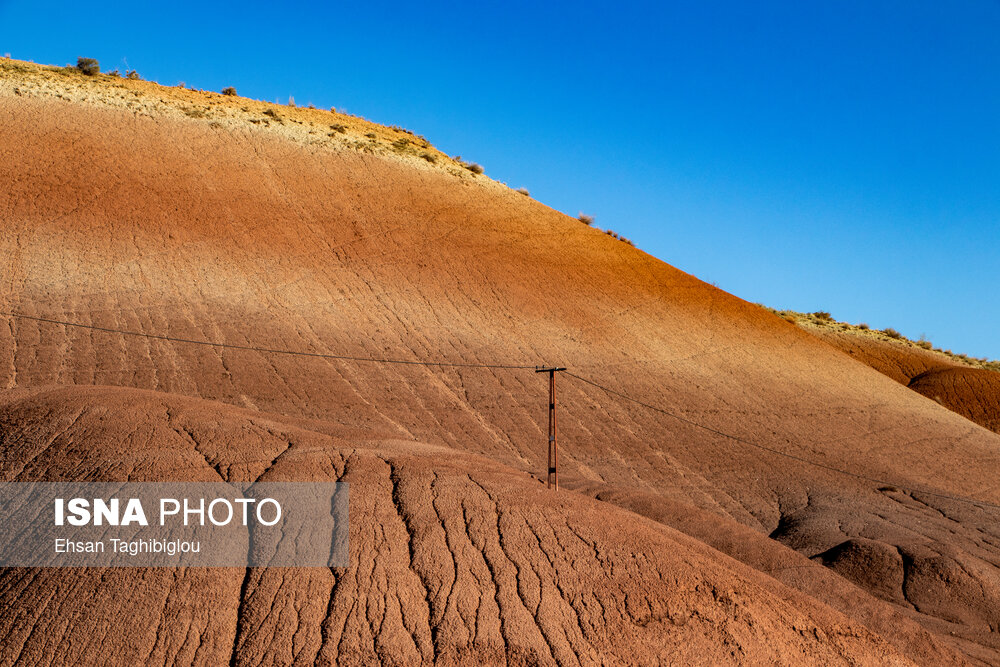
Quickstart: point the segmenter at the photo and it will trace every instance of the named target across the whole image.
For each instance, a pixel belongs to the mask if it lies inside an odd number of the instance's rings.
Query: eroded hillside
[[[225,342],[244,349],[197,345],[12,317],[0,327],[0,381],[5,387],[5,480],[91,473],[109,479],[144,469],[143,448],[166,449],[193,474],[253,474],[285,439],[262,436],[252,423],[311,429],[320,463],[287,468],[287,474],[355,475],[360,491],[352,493],[352,567],[346,572],[248,575],[261,594],[240,594],[241,573],[120,572],[158,615],[193,614],[184,601],[210,587],[217,603],[191,626],[190,636],[236,637],[213,646],[144,629],[125,641],[167,661],[235,655],[237,662],[345,657],[444,660],[458,647],[475,647],[480,656],[588,662],[650,645],[650,656],[717,662],[765,655],[783,662],[888,661],[894,657],[998,661],[1000,531],[995,508],[952,500],[956,495],[996,504],[1000,437],[924,398],[779,318],[442,157],[436,163],[406,151],[363,149],[367,125],[329,137],[329,111],[294,110],[149,84],[42,74],[7,60],[0,69],[0,261],[0,309],[8,313],[182,339]],[[60,587],[76,587],[104,620],[125,615],[94,573],[7,571],[5,593],[6,656],[55,661],[32,632],[75,612],[35,604]],[[669,412],[650,410],[568,376],[559,379],[561,475],[567,490],[554,496],[533,478],[545,469],[546,386],[531,369],[391,364],[267,353],[259,347],[355,357],[489,365],[565,364],[579,375]],[[196,400],[203,430],[218,427],[211,449],[174,439],[169,406]],[[132,413],[143,426],[133,469],[100,462],[102,442],[118,442]],[[54,425],[119,403],[133,406],[129,415],[114,414],[72,448]],[[252,122],[272,110],[302,123]],[[701,640],[685,618],[716,628]],[[579,515],[579,541],[562,523]],[[64,650],[89,651],[84,640],[67,640]],[[184,112],[203,94],[205,115]],[[266,613],[286,606],[309,618]],[[32,447],[62,454],[35,460]],[[718,431],[767,446],[749,448]],[[670,633],[692,642],[686,654]],[[245,634],[265,617],[259,637]],[[371,525],[394,525],[376,536]]]
[[[888,332],[873,330],[864,325],[850,325],[827,317],[782,311],[781,315],[821,339],[911,389],[977,424],[995,432],[1000,432],[1000,362],[974,358],[933,347],[928,341],[910,341],[893,330]]]

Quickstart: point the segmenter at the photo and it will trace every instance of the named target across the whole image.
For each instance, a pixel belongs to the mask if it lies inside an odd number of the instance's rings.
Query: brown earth
[[[4,662],[92,660],[101,638],[116,645],[124,662],[267,662],[347,660],[448,661],[471,649],[477,659],[554,662],[888,662],[902,656],[917,663],[1000,662],[1000,529],[995,508],[948,499],[956,495],[998,503],[999,437],[851,359],[785,321],[462,167],[383,146],[362,151],[365,123],[327,139],[330,112],[280,109],[286,123],[255,123],[257,103],[226,99],[195,116],[184,111],[190,91],[66,75],[0,60],[0,310],[97,326],[258,347],[453,363],[566,364],[576,373],[689,420],[798,457],[883,480],[876,483],[747,446],[627,401],[568,376],[559,377],[561,472],[567,490],[554,495],[530,477],[544,469],[545,379],[528,370],[374,364],[192,345],[8,317],[0,328],[4,479],[157,479],[169,469],[192,478],[351,476],[351,567],[343,571],[5,571],[0,589]],[[139,617],[118,640],[110,629]],[[194,443],[170,426],[182,419]]]
[[[818,327],[805,325],[806,330],[865,364],[904,385],[908,385],[914,377],[932,370],[951,368],[959,366],[955,361],[938,352],[921,348],[906,340],[895,340],[887,337],[876,331],[843,330],[822,326]]]
[[[986,370],[955,367],[928,371],[913,378],[909,384],[910,388],[974,422],[995,432],[1000,433],[1000,373]]]
[[[59,480],[341,481],[350,483],[351,568],[142,570],[138,568],[82,571],[7,569],[0,574],[0,594],[8,611],[0,620],[5,662],[90,662],[97,651],[126,665],[141,662],[268,664],[348,662],[536,663],[673,662],[716,664],[738,661],[778,664],[869,662],[910,663],[891,644],[842,614],[668,527],[574,493],[552,494],[529,475],[479,456],[402,440],[365,440],[333,424],[296,420],[168,394],[127,389],[79,387],[8,392],[0,406],[6,481]],[[938,649],[927,636],[918,636],[928,650]]]
[[[911,341],[891,339],[876,331],[861,330],[856,327],[842,328],[838,326],[799,320],[805,330],[878,371],[977,424],[1000,434],[1000,372],[975,367],[939,351],[922,348]]]

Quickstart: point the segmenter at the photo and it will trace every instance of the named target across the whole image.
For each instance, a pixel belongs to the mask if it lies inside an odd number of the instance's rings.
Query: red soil
[[[989,370],[955,367],[929,371],[914,377],[909,384],[910,388],[974,422],[995,432],[1000,433],[1000,373]]]
[[[939,353],[915,347],[909,342],[883,339],[864,333],[807,327],[808,331],[865,364],[973,422],[1000,434],[1000,373],[991,370],[972,368],[950,359]]]
[[[905,341],[889,340],[870,334],[851,331],[839,331],[809,327],[808,331],[858,360],[906,386],[916,376],[931,370],[955,367],[957,364],[939,353],[917,347]]]
[[[899,651],[860,624],[675,530],[574,493],[553,494],[526,474],[475,455],[400,440],[365,441],[333,424],[293,420],[195,399],[127,389],[83,387],[9,392],[0,404],[4,459],[11,468],[5,479],[271,481],[334,480],[350,483],[350,569],[27,570],[11,568],[0,573],[0,598],[9,612],[0,617],[5,662],[15,657],[25,662],[90,662],[98,655],[126,664],[141,662],[268,664],[357,663],[635,662],[776,663],[906,662]],[[922,648],[947,657],[924,633]]]
[[[699,423],[801,457],[888,481],[879,485],[753,449],[627,402],[566,376],[559,378],[561,474],[570,490],[551,494],[527,477],[544,469],[545,385],[529,371],[376,365],[187,345],[21,320],[0,325],[0,385],[14,389],[4,400],[4,480],[149,474],[189,462],[191,475],[262,475],[285,437],[268,437],[255,423],[311,443],[330,464],[288,462],[287,478],[318,474],[352,477],[352,566],[344,572],[250,573],[256,596],[240,595],[242,572],[168,571],[94,572],[9,571],[0,590],[7,641],[0,655],[55,663],[65,656],[93,657],[102,628],[141,612],[154,620],[128,629],[117,648],[168,662],[289,659],[443,660],[469,649],[480,659],[615,661],[890,662],[893,650],[918,662],[951,662],[955,649],[974,661],[1000,662],[1000,533],[997,512],[908,488],[999,502],[1000,438],[843,355],[790,324],[500,185],[418,159],[311,143],[305,115],[301,131],[173,114],[169,95],[148,115],[103,97],[98,83],[55,97],[61,82],[40,84],[21,73],[0,78],[0,309],[108,327],[264,347],[451,362],[554,363]],[[99,418],[60,450],[60,433],[79,411]],[[197,447],[169,427],[174,408],[191,412]],[[50,385],[114,385],[125,389],[23,391]],[[75,591],[61,607],[44,606],[56,590]],[[123,602],[117,583],[127,583],[139,602]],[[104,455],[135,451],[127,466]],[[85,602],[95,624],[75,616]]]

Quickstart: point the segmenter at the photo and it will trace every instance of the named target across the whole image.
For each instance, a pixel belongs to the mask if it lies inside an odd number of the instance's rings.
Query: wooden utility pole
[[[548,413],[549,417],[548,436],[548,459],[547,482],[548,488],[558,490],[558,458],[557,435],[556,404],[555,372],[566,371],[566,367],[545,367],[536,369],[535,373],[549,373],[549,406]]]

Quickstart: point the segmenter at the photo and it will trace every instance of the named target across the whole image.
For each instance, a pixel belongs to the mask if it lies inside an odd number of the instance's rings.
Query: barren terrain
[[[338,479],[351,481],[351,568],[329,570],[5,570],[0,575],[0,663],[56,664],[116,656],[121,663],[445,662],[467,657],[491,662],[583,664],[636,662],[834,664],[1000,662],[1000,437],[791,324],[508,188],[427,147],[395,142],[410,135],[325,111],[284,107],[120,79],[83,77],[0,59],[0,310],[29,317],[0,317],[1,480]],[[506,366],[560,364],[619,395],[567,375],[559,376],[560,493],[544,488],[546,384],[532,369],[401,364],[277,354],[262,348],[381,359]],[[43,320],[240,346],[225,348],[69,326]],[[935,385],[959,392],[965,379],[939,377]]]
[[[998,362],[972,358],[934,348],[927,342],[915,342],[846,324],[796,313],[792,319],[809,332],[900,383],[987,429],[1000,433],[1000,370]]]

